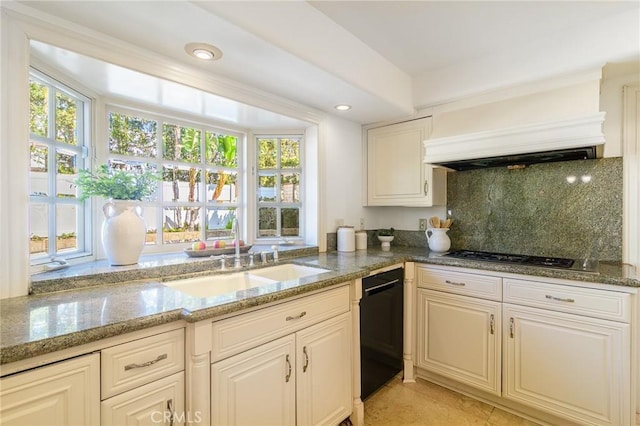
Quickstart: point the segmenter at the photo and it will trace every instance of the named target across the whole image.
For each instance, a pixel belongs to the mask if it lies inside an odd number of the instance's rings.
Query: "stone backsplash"
[[[604,159],[535,164],[519,170],[509,170],[505,168],[494,168],[448,173],[448,209],[454,222],[448,234],[452,241],[452,250],[463,249],[581,259],[587,258],[605,261],[622,261],[622,202],[623,190],[622,157]],[[391,246],[427,247],[427,240],[423,231],[397,230]],[[336,250],[337,234],[330,232],[327,236],[328,250]],[[368,246],[377,245],[376,230],[368,230]]]
[[[448,173],[448,211],[455,222],[448,233],[452,241],[452,249],[466,249],[583,259],[588,257],[599,260],[620,261],[622,257],[622,211],[623,186],[622,158],[608,158],[604,159],[561,162],[532,165],[520,170],[509,170],[505,168],[494,168]]]

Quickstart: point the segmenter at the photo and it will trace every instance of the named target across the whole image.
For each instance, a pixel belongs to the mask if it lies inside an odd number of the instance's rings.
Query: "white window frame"
[[[31,274],[44,271],[44,264],[49,263],[52,257],[61,257],[67,260],[84,261],[93,260],[93,247],[92,214],[90,201],[81,201],[77,198],[57,198],[55,194],[57,170],[56,153],[58,149],[71,152],[77,156],[78,162],[77,169],[90,167],[91,134],[91,121],[93,104],[92,99],[81,93],[70,85],[62,82],[31,66],[29,72],[29,81],[33,79],[49,88],[48,104],[48,126],[47,137],[36,135],[29,133],[29,145],[32,140],[46,146],[48,150],[48,185],[47,196],[40,196],[29,194],[29,206],[36,204],[44,204],[48,205],[47,212],[48,245],[46,253],[30,255]],[[72,145],[57,141],[55,137],[55,92],[60,92],[82,103],[78,109],[77,126],[76,131],[77,145]],[[77,249],[56,253],[56,237],[57,233],[56,210],[57,205],[76,205],[77,211],[76,237]]]
[[[252,169],[254,170],[253,177],[253,184],[256,190],[253,204],[254,208],[253,223],[254,230],[253,237],[258,244],[282,243],[285,241],[289,243],[300,243],[305,241],[305,230],[306,226],[305,207],[306,185],[305,164],[305,154],[306,150],[305,146],[306,136],[304,131],[287,133],[271,133],[265,132],[253,134],[253,149],[254,151]],[[276,174],[276,202],[263,202],[259,201],[259,182],[260,172],[258,168],[259,144],[259,139],[292,139],[295,138],[300,138],[299,168],[282,168],[280,162],[280,145],[278,142],[278,150],[276,154],[277,166],[273,169],[268,169],[268,173],[272,173]],[[297,207],[299,210],[299,236],[281,236],[282,225],[281,220],[281,214],[276,214],[276,236],[272,237],[259,237],[259,209],[261,206],[266,207],[275,207],[279,213],[282,208]],[[279,177],[281,173],[299,173],[300,177],[299,188],[299,202],[295,203],[283,203],[280,199],[280,181]]]
[[[240,131],[205,122],[196,118],[180,116],[171,111],[161,110],[151,110],[107,102],[105,106],[105,138],[103,152],[105,157],[100,159],[99,163],[105,163],[111,160],[144,162],[156,167],[158,171],[162,171],[164,166],[176,166],[195,165],[201,172],[198,197],[200,201],[192,203],[181,201],[164,200],[160,181],[159,189],[154,200],[142,202],[143,207],[155,208],[155,219],[157,232],[155,244],[146,244],[143,250],[143,254],[175,252],[191,246],[192,242],[164,243],[162,233],[164,207],[199,207],[200,239],[210,245],[213,239],[206,240],[206,229],[207,209],[212,207],[229,208],[235,208],[237,217],[241,220],[246,214],[246,166],[245,156],[246,134]],[[205,176],[207,170],[215,172],[221,167],[208,165],[204,154],[205,142],[204,134],[208,131],[233,136],[238,139],[236,155],[238,159],[237,172],[237,185],[239,192],[236,203],[227,203],[216,206],[207,202]],[[108,148],[109,130],[109,113],[116,113],[157,121],[156,144],[156,157],[135,157],[110,153]],[[193,163],[176,160],[163,159],[162,142],[163,124],[169,124],[195,128],[201,131],[201,150],[202,154],[199,163]],[[247,239],[241,226],[240,233],[242,239]],[[222,168],[228,170],[233,168]]]

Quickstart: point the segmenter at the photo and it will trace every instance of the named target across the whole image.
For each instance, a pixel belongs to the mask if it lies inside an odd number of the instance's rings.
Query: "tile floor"
[[[538,426],[535,423],[450,390],[420,379],[415,383],[404,384],[400,377],[396,377],[369,397],[365,402],[365,413],[364,422],[366,426],[458,426],[469,425],[492,426]]]

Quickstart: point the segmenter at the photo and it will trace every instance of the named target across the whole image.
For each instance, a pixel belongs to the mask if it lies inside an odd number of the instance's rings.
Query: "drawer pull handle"
[[[545,295],[545,298],[548,299],[562,302],[573,303],[575,302],[575,300],[571,298],[561,298],[555,297],[551,295]]]
[[[448,280],[446,280],[445,283],[458,286],[465,286],[466,284],[467,283],[461,282],[455,282]]]
[[[299,319],[303,317],[307,314],[306,311],[302,311],[299,315],[295,316],[288,316],[286,317],[286,321],[289,321]]]
[[[155,360],[153,360],[140,364],[131,364],[125,365],[124,370],[127,371],[132,369],[141,368],[153,365],[159,362],[160,361],[168,358],[168,357],[167,353],[159,355]]]
[[[492,334],[492,336],[495,332],[495,319],[493,314],[491,314],[490,317],[490,334]]]
[[[288,383],[291,377],[292,371],[292,367],[290,361],[289,355],[287,353],[286,358],[286,362],[288,367],[288,371],[285,378],[285,382],[287,382]]]
[[[309,365],[309,357],[307,352],[307,348],[305,345],[303,348],[304,361],[303,368],[303,373],[306,372]]]
[[[510,319],[509,331],[510,329],[510,337],[513,338],[514,338],[514,330],[515,328],[514,319],[512,316]]]

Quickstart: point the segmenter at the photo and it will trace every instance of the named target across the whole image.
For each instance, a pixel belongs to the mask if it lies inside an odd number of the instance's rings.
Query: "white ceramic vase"
[[[447,234],[448,228],[430,228],[425,231],[428,242],[429,249],[434,252],[445,252],[449,250],[451,243],[449,236]]]
[[[379,234],[378,238],[380,242],[381,240],[381,249],[384,251],[389,251],[390,249],[390,243],[394,238],[394,236],[380,236]]]
[[[136,264],[139,258],[145,243],[146,226],[142,217],[142,207],[138,201],[120,200],[111,200],[103,205],[103,212],[105,216],[105,220],[102,227],[102,241],[106,256],[110,264],[115,266]]]

